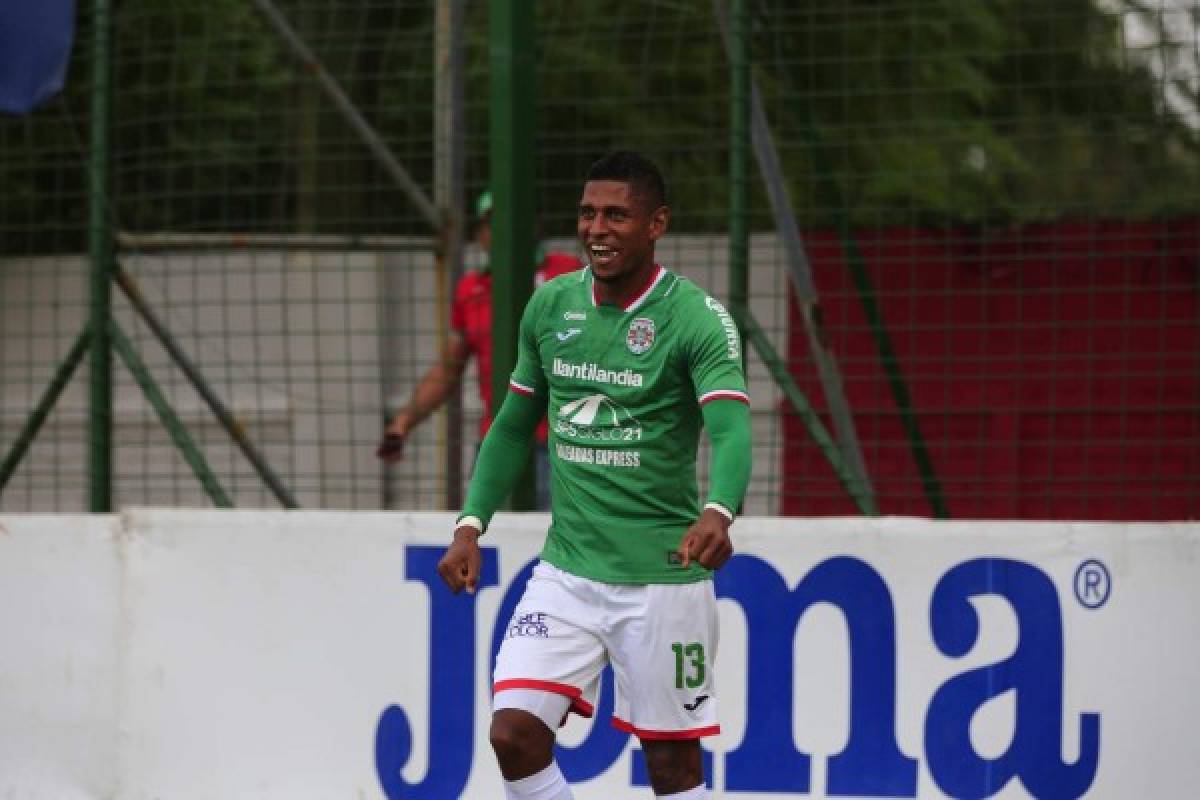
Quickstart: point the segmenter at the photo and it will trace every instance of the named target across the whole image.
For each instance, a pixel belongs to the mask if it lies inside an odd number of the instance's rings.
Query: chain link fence
[[[877,512],[967,517],[1194,518],[1200,511],[1200,138],[1197,13],[1193,4],[1076,0],[890,0],[879,2],[640,0],[605,6],[567,0],[535,5],[535,132],[536,231],[547,247],[571,250],[580,180],[591,161],[615,146],[642,150],[667,174],[674,217],[659,260],[727,300],[731,286],[731,158],[739,148],[752,166],[749,197],[737,220],[749,231],[745,321],[760,334],[748,357],[756,434],[749,514],[859,514],[843,477],[852,473]],[[446,79],[437,2],[354,0],[123,0],[112,9],[111,174],[106,210],[118,264],[112,316],[130,347],[113,360],[113,505],[210,505],[220,493],[231,505],[426,509],[443,507],[468,474],[481,410],[474,364],[463,379],[462,415],[440,413],[420,427],[399,464],[387,468],[373,454],[386,418],[403,404],[444,345],[457,265],[445,261],[438,226],[414,199],[439,180],[439,82]],[[94,163],[95,4],[81,1],[66,90],[29,114],[0,119],[0,454],[5,460],[0,507],[7,511],[68,511],[88,508],[91,378],[87,359],[68,369],[89,320],[89,165]],[[461,61],[462,220],[489,183],[489,3],[465,2],[451,40]],[[736,35],[749,54],[751,136],[733,137],[739,100],[726,43]],[[64,389],[24,451],[31,415],[59,376]],[[482,256],[468,245],[465,269]]]

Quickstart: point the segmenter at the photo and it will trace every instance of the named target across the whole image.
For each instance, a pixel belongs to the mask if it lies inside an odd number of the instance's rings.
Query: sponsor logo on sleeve
[[[727,345],[727,356],[731,359],[740,359],[740,339],[736,325],[723,305],[711,297],[706,297],[705,305],[717,315],[725,334]]]

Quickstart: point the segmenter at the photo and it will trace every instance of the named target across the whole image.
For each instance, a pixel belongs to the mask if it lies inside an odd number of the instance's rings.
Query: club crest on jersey
[[[627,335],[627,345],[630,351],[636,355],[641,355],[649,350],[655,340],[655,324],[653,320],[648,318],[636,318],[630,324]]]

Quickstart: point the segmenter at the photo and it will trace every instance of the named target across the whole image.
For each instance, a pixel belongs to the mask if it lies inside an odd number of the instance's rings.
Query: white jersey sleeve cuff
[[[731,522],[734,520],[734,513],[724,506],[715,502],[710,502],[705,504],[704,509],[706,510],[710,509],[715,510]]]
[[[481,519],[477,516],[469,515],[458,519],[455,524],[455,529],[466,526],[476,529],[480,535],[483,535],[485,528]]]

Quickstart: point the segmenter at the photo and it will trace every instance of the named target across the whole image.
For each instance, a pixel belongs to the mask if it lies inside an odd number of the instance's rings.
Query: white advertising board
[[[433,572],[453,518],[436,513],[232,512],[147,509],[110,516],[0,516],[0,797],[13,799],[496,798],[502,793],[487,739],[490,659],[546,529],[545,515],[500,515],[485,540],[485,571],[476,596],[450,596]],[[723,734],[706,741],[714,797],[902,797],[1093,798],[1186,797],[1200,782],[1200,760],[1193,733],[1200,706],[1193,679],[1200,646],[1200,525],[743,518],[733,528],[739,553],[717,576],[723,635],[716,667]],[[607,687],[594,722],[574,718],[560,734],[559,760],[579,800],[650,797],[635,740],[608,725],[612,687]]]
[[[0,516],[0,798],[71,800],[111,797],[115,788],[119,695],[121,591],[118,539],[120,519],[114,516]]]

